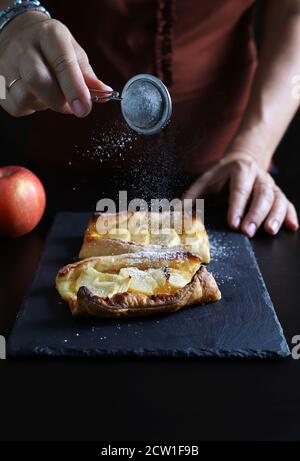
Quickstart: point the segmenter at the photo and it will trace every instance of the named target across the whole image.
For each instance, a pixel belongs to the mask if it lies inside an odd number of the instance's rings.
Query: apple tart
[[[123,212],[115,214],[101,213],[92,217],[85,232],[83,244],[79,256],[80,259],[88,258],[94,256],[116,255],[127,253],[136,253],[145,251],[158,252],[174,251],[185,252],[189,252],[200,257],[203,263],[208,263],[210,260],[210,253],[208,236],[202,221],[199,217],[194,216],[184,221],[181,213],[177,216],[176,212],[171,213],[145,212]]]
[[[163,253],[147,253],[126,254],[111,256],[92,257],[66,266],[60,269],[56,278],[56,286],[60,295],[68,304],[74,316],[121,317],[130,317],[143,316],[160,313],[174,312],[196,303],[206,303],[216,301],[222,297],[214,278],[201,263],[201,258],[191,254],[171,252]]]

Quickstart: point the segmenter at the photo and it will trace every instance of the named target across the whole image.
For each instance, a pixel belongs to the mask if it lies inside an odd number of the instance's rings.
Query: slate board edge
[[[180,350],[164,350],[139,349],[126,352],[122,350],[107,351],[106,349],[89,349],[80,351],[69,348],[63,348],[35,347],[29,356],[27,350],[18,349],[17,353],[11,348],[7,358],[46,357],[60,358],[73,357],[77,358],[84,357],[88,357],[92,358],[99,357],[117,357],[128,358],[132,357],[141,358],[149,358],[153,357],[162,358],[195,358],[202,359],[206,358],[223,359],[227,358],[234,359],[246,359],[250,361],[258,359],[283,359],[289,357],[290,353],[286,351],[277,352],[271,351],[243,350],[225,351],[227,350],[192,349],[184,351]]]
[[[277,313],[274,306],[267,288],[257,260],[255,254],[252,244],[251,244],[249,239],[246,239],[246,244],[249,248],[249,252],[253,255],[253,260],[256,267],[259,275],[260,281],[265,289],[265,292],[267,300],[267,306],[273,311],[275,315],[274,314],[275,321],[278,327],[280,335],[282,339],[281,344],[282,352],[282,356],[287,357],[291,355],[291,352],[285,337],[284,332],[281,325],[277,315]]]
[[[40,257],[38,261],[33,275],[30,281],[26,290],[22,301],[20,307],[18,314],[17,314],[15,322],[11,331],[8,338],[7,345],[7,356],[14,356],[13,348],[12,344],[14,335],[18,324],[22,318],[23,314],[25,311],[25,306],[30,295],[31,289],[34,284],[39,272],[39,270],[42,265],[46,255],[44,251],[52,237],[55,231],[55,224],[59,219],[60,215],[67,214],[76,214],[76,212],[72,213],[73,212],[57,212],[53,220],[49,231],[45,240],[44,246]],[[19,354],[23,356],[21,352]]]

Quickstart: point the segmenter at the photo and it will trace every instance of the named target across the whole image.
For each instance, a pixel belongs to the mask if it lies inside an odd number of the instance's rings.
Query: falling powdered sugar
[[[118,120],[99,126],[98,123],[92,131],[88,148],[82,151],[76,146],[77,154],[86,159],[94,161],[100,164],[107,162],[114,164],[114,165],[126,158],[126,154],[131,151],[139,135],[135,133],[124,123]]]

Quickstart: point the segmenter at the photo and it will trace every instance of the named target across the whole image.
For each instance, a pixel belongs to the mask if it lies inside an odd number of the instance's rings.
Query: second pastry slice
[[[182,214],[177,219],[177,213],[139,212],[123,212],[125,213],[110,214],[106,213],[94,215],[90,221],[84,236],[84,241],[79,255],[80,259],[96,256],[113,255],[151,251],[156,253],[170,251],[189,252],[201,258],[201,262],[206,263],[210,262],[210,251],[208,237],[202,221],[199,217],[193,217],[188,220],[188,224],[182,220]]]

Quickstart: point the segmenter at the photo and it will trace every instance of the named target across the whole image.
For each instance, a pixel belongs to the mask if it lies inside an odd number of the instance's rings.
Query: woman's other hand
[[[205,198],[206,195],[212,193],[218,193],[224,190],[225,186],[229,185],[229,207],[227,217],[228,223],[231,228],[236,230],[240,230],[249,237],[253,237],[259,228],[263,225],[266,232],[271,235],[276,235],[283,225],[293,231],[297,230],[299,226],[296,210],[294,206],[276,184],[270,174],[263,169],[250,155],[240,152],[227,155],[218,162],[195,182],[193,184],[185,194],[183,198]]]

